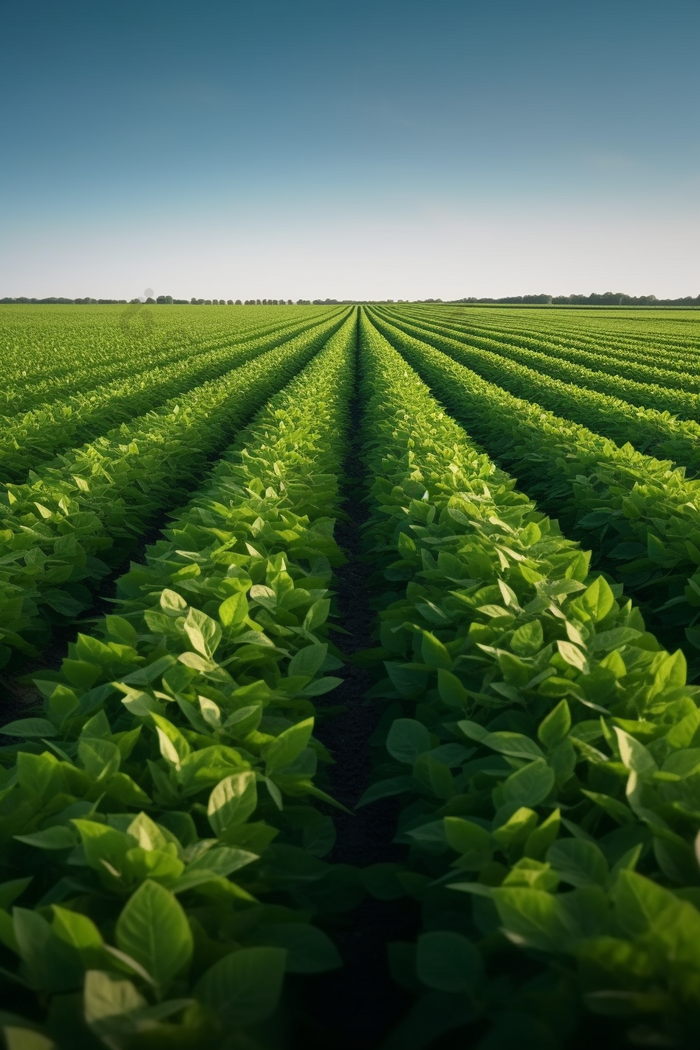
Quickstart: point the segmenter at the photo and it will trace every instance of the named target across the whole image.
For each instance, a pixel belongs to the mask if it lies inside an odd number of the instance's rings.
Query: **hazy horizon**
[[[134,298],[148,288],[179,298],[453,299],[545,293],[556,295],[610,291],[672,299],[700,293],[700,148],[698,128],[700,6],[689,0],[671,0],[665,5],[594,0],[584,6],[540,0],[532,4],[375,1],[330,6],[303,0],[292,7],[276,0],[255,3],[125,3],[98,9],[83,0],[28,0],[5,12],[2,103],[6,160],[2,177],[0,296]]]

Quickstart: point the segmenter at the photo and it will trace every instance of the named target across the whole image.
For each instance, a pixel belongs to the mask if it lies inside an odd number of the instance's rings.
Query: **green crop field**
[[[0,1023],[8,1050],[357,1050],[582,1050],[589,1045],[695,1047],[700,1027],[700,310],[537,308],[382,303],[368,306],[3,305],[0,356],[0,733]]]

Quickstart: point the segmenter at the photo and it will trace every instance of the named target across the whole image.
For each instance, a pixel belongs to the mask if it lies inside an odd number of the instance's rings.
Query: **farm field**
[[[616,1046],[695,1047],[700,1025],[700,310],[535,308],[383,303],[363,306],[2,306],[0,417],[0,798],[0,1024],[8,1050],[315,1049],[437,1050],[581,1049],[595,1039]]]

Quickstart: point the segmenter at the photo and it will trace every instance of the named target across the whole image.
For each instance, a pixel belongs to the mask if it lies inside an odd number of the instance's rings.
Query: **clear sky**
[[[0,295],[132,298],[148,287],[181,298],[415,298],[614,291],[672,297],[700,294],[700,3],[696,0],[420,0],[199,0],[198,4],[172,0],[5,0],[0,17],[2,134]]]

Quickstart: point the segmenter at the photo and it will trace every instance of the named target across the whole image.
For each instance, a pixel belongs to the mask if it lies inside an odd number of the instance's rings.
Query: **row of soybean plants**
[[[202,312],[178,308],[161,310],[138,303],[125,306],[97,306],[91,307],[2,305],[3,322],[0,346],[8,387],[31,387],[49,378],[57,386],[74,375],[86,387],[92,379],[127,377],[136,366],[163,362],[169,352],[177,352],[184,342],[221,339],[239,335],[243,337],[296,318],[292,310],[249,317],[246,312],[237,311],[234,316],[204,316]],[[138,336],[138,347],[134,345],[134,335]]]
[[[323,861],[335,839],[332,822],[316,803],[331,801],[323,788],[328,753],[314,735],[315,702],[340,681],[332,673],[340,664],[328,635],[332,567],[344,559],[332,536],[350,390],[353,381],[356,322],[352,316],[296,378],[271,400],[218,463],[210,479],[119,585],[120,600],[91,634],[79,634],[60,670],[37,675],[45,700],[41,716],[22,719],[2,728],[16,743],[4,749],[0,792],[2,981],[6,1008],[0,1016],[9,1050],[184,1047],[246,1050],[277,1045],[284,1023],[279,1008],[285,975],[322,972],[340,964],[337,949],[311,919],[351,908],[362,893],[355,869]]]
[[[17,413],[0,421],[0,478],[3,482],[24,480],[28,472],[63,449],[83,442],[155,407],[167,400],[219,376],[286,340],[311,328],[319,321],[307,317],[253,337],[225,341],[219,345],[205,347],[200,342],[176,353],[169,351],[163,364],[151,362],[146,368],[119,382],[104,382],[97,388],[42,404],[24,413]]]
[[[565,532],[593,546],[596,566],[624,582],[626,588],[639,602],[653,630],[672,641],[679,632],[684,650],[693,662],[693,674],[697,673],[700,635],[700,481],[686,479],[684,469],[643,454],[628,445],[620,445],[533,402],[522,399],[479,377],[475,372],[374,314],[374,321],[476,439],[504,467],[515,474],[524,490],[561,521]]]
[[[684,655],[667,653],[645,627],[639,611],[601,576],[589,576],[588,556],[537,509],[447,415],[405,360],[372,326],[363,321],[364,381],[367,411],[364,439],[370,478],[368,541],[380,611],[379,647],[364,655],[379,671],[372,698],[385,709],[375,737],[375,780],[362,802],[395,795],[401,803],[396,840],[406,846],[406,862],[378,866],[366,883],[379,898],[419,898],[424,928],[416,942],[389,946],[394,977],[417,996],[415,1006],[386,1045],[386,1050],[455,1045],[447,1039],[486,1036],[480,1047],[569,1046],[587,1009],[616,1021],[615,1033],[641,1045],[690,1046],[700,1024],[700,861],[696,838],[700,824],[700,689],[687,685]]]
[[[527,322],[506,310],[486,317],[453,310],[429,311],[412,312],[427,319],[438,320],[442,319],[465,330],[488,333],[493,332],[495,338],[519,342],[533,349],[539,349],[543,341],[562,350],[569,347],[597,352],[612,351],[613,357],[628,358],[643,362],[651,360],[656,364],[674,371],[683,370],[683,362],[694,368],[700,341],[697,335],[697,313],[687,315],[687,322],[679,329],[670,315],[650,319],[648,314],[638,313],[631,319],[635,327],[631,330],[624,316],[605,315],[595,318],[593,326],[579,327],[580,315],[575,312],[551,315],[538,311],[535,325],[531,314]]]
[[[209,456],[227,445],[238,427],[316,353],[332,333],[342,325],[344,315],[340,313],[217,377],[77,449],[69,450],[31,474],[26,484],[8,484],[0,499],[0,660],[7,663],[15,652],[33,655],[48,638],[52,623],[69,621],[92,605],[94,591],[128,556],[155,515],[171,506],[187,488],[196,485]]]
[[[509,342],[502,342],[491,336],[487,337],[463,333],[458,329],[443,328],[442,321],[438,324],[421,321],[419,325],[412,326],[421,339],[432,333],[447,332],[451,338],[461,340],[468,344],[513,360],[552,377],[586,388],[621,398],[633,404],[668,412],[686,418],[700,421],[700,395],[695,388],[697,381],[694,377],[691,385],[686,385],[685,374],[678,373],[675,385],[670,387],[620,374],[610,374],[596,365],[586,366],[554,356],[550,351],[528,349],[515,339]],[[404,324],[403,316],[393,312],[392,321]]]
[[[14,352],[21,348],[4,346],[0,352],[8,370],[7,382],[0,394],[0,412],[6,419],[31,410],[65,402],[76,410],[81,404],[83,395],[101,393],[110,384],[116,385],[137,379],[147,380],[159,369],[185,362],[198,355],[225,348],[298,326],[304,320],[308,325],[322,318],[307,311],[294,317],[276,318],[273,323],[230,324],[225,331],[209,323],[209,315],[192,314],[182,317],[179,325],[165,331],[157,325],[151,326],[152,317],[148,308],[134,308],[136,313],[121,324],[108,315],[95,317],[89,330],[76,332],[68,351],[63,342],[73,333],[70,324],[66,324],[60,340],[45,339],[50,344],[52,365],[38,366],[45,354],[37,352],[37,361],[22,369],[23,376],[11,375]],[[32,324],[33,316],[30,309],[23,319],[25,327],[16,334],[23,350],[34,349],[42,331],[41,326]],[[98,351],[102,359],[97,363],[92,360],[91,350]]]
[[[493,352],[452,338],[446,329],[408,325],[396,315],[381,313],[382,317],[399,326],[402,330],[423,340],[474,371],[479,375],[519,397],[536,403],[556,413],[610,438],[618,444],[630,443],[640,451],[671,459],[696,475],[700,469],[700,422],[679,419],[666,411],[634,405],[617,396],[606,394],[552,377],[535,368]]]
[[[684,658],[664,652],[618,589],[588,577],[588,558],[467,440],[400,356],[363,320],[364,443],[371,488],[368,558],[380,567],[373,586],[382,615],[377,648],[364,657],[382,669],[372,697],[386,708],[377,734],[376,782],[362,802],[393,795],[404,802],[397,838],[408,846],[406,862],[358,872],[322,861],[333,842],[332,822],[309,802],[329,800],[316,764],[329,756],[312,734],[313,700],[334,685],[339,662],[325,635],[331,565],[341,560],[331,534],[351,377],[352,320],[298,379],[269,405],[147,559],[120,580],[118,611],[74,644],[59,673],[37,676],[46,699],[44,716],[8,727],[21,743],[7,751],[0,819],[10,877],[0,887],[5,975],[17,967],[17,1016],[2,1018],[10,1048],[61,1046],[278,1046],[272,1014],[284,971],[316,973],[340,962],[331,942],[307,919],[354,906],[365,885],[379,898],[420,899],[425,929],[416,943],[389,946],[393,973],[418,1002],[387,1046],[424,1047],[443,1034],[494,1025],[483,1046],[508,1045],[514,1036],[564,1046],[582,1004],[648,1021],[644,1037],[682,1045],[684,1027],[692,1031],[697,975],[689,947],[695,936],[698,874],[690,843],[698,825],[692,802],[698,691],[684,686]]]

